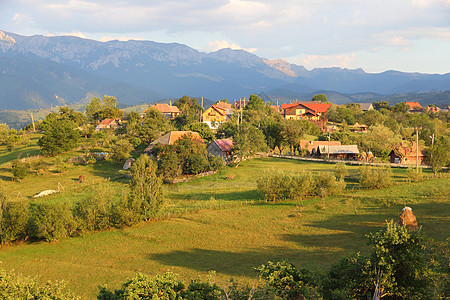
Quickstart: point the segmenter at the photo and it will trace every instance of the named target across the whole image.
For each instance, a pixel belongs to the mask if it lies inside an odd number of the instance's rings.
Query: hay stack
[[[406,226],[409,230],[416,230],[418,225],[417,222],[415,215],[413,213],[411,208],[405,206],[403,209],[401,215],[400,213],[398,224]]]

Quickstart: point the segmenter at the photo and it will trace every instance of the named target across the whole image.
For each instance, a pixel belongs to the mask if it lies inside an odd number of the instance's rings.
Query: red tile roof
[[[219,140],[214,140],[214,141],[219,147],[223,152],[230,152],[232,148],[233,144],[233,141],[230,139],[217,139]]]
[[[110,125],[115,119],[105,119],[98,125],[106,126]]]
[[[185,135],[188,136],[190,135],[192,139],[199,142],[204,143],[198,132],[188,131],[172,131],[168,133],[149,144],[149,145],[144,151],[144,153],[149,152],[155,145],[159,144],[168,145],[172,145],[178,140]]]
[[[416,109],[414,108],[418,108],[422,109],[422,106],[418,103],[420,102],[405,102],[410,108],[412,110]]]
[[[303,101],[301,102],[295,102],[288,104],[281,104],[282,109],[284,110],[295,107],[299,105],[301,105],[310,110],[316,113],[326,113],[331,106],[331,103],[323,103],[315,101]]]
[[[164,103],[157,103],[152,106],[149,108],[153,108],[160,111],[164,114],[165,113],[181,113],[181,111],[177,108],[179,107],[169,105]]]

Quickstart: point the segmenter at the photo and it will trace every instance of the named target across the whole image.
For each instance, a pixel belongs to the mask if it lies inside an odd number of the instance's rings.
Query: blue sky
[[[362,68],[367,72],[380,72],[388,70],[441,74],[450,72],[450,0],[257,0],[251,1],[231,0],[61,0],[0,0],[0,30],[26,35],[73,35],[103,41],[115,39],[123,40],[134,39],[183,43],[200,51],[209,52],[223,48],[244,49],[261,57],[272,59],[280,58],[307,68],[326,67]]]

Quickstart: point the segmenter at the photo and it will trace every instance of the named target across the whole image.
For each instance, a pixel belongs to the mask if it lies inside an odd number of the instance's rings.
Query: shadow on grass
[[[191,192],[175,193],[171,193],[170,198],[177,200],[192,200],[205,201],[213,199],[217,200],[238,201],[245,201],[260,200],[261,198],[259,193],[255,190],[249,190],[247,191],[239,191],[227,193],[203,192]]]
[[[202,272],[206,272],[212,270],[232,276],[248,276],[257,277],[257,272],[253,269],[270,261],[279,261],[286,260],[295,264],[299,264],[303,261],[312,261],[323,260],[330,256],[332,252],[322,250],[312,251],[301,251],[295,248],[275,247],[269,247],[263,249],[234,252],[222,250],[201,249],[197,248],[184,251],[176,251],[160,254],[151,254],[147,257],[151,260],[156,260],[168,266],[183,267]]]
[[[120,170],[122,165],[105,160],[100,160],[102,161],[98,161],[93,165],[93,169],[92,173],[93,175],[101,177],[106,178],[112,181],[125,182],[129,181],[124,176],[124,175],[119,173]]]

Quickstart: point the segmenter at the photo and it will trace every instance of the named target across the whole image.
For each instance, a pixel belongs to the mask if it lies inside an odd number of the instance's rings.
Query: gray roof
[[[373,103],[357,103],[355,104],[359,104],[361,108],[363,111],[367,111],[373,109],[374,109],[374,108],[372,104]]]
[[[325,145],[320,145],[322,146],[318,146],[318,153],[323,154],[328,154],[326,153],[333,154],[359,154],[359,151],[357,145],[334,145],[336,146],[330,145],[331,146]],[[329,147],[329,151],[328,153],[328,149]]]

